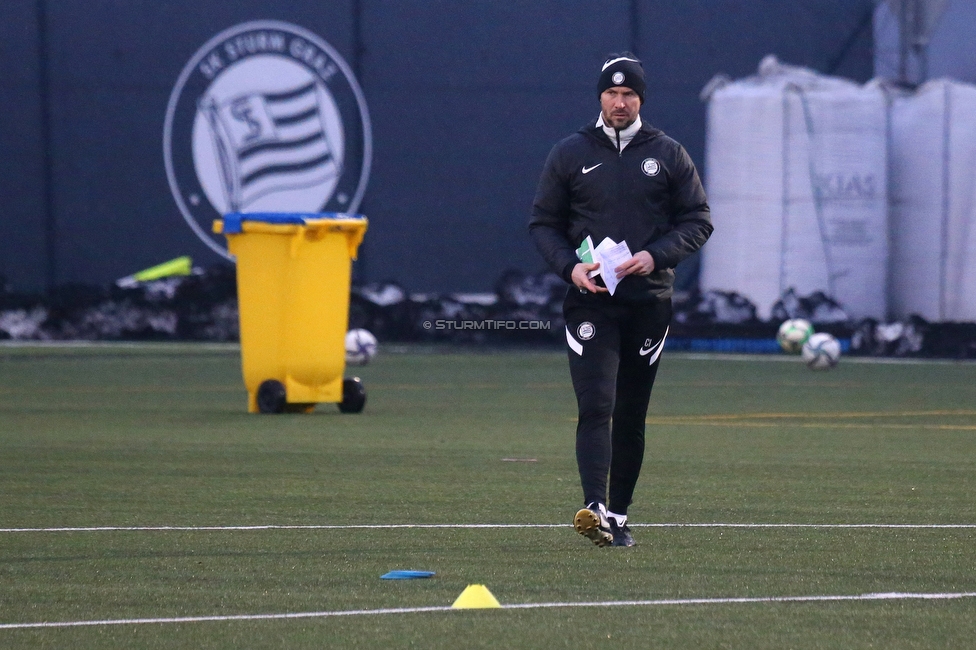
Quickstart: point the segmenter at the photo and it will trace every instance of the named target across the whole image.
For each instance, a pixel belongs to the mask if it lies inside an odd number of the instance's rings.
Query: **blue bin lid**
[[[242,232],[242,225],[244,221],[249,221],[280,225],[306,225],[306,219],[340,219],[359,218],[363,216],[346,213],[296,213],[274,212],[246,213],[237,212],[224,215],[224,221],[223,232],[229,234],[238,234]]]

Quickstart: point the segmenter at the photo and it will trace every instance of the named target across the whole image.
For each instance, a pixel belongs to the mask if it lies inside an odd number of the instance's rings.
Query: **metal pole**
[[[927,36],[925,33],[926,14],[927,6],[924,0],[914,0],[913,32],[912,47],[916,56],[918,68],[917,81],[920,84],[926,80],[927,74]]]
[[[352,7],[352,69],[358,84],[363,88],[363,72],[362,61],[365,50],[362,21],[363,5],[363,0],[353,0]],[[354,283],[362,283],[367,273],[369,253],[368,241],[364,241],[359,248],[357,260],[352,269],[352,279]],[[358,208],[360,214],[366,214],[366,194],[363,198]]]
[[[899,14],[898,18],[899,28],[899,81],[903,83],[908,83],[907,72],[907,65],[909,42],[910,41],[908,27],[908,4],[910,0],[899,0]]]
[[[53,185],[53,154],[51,148],[51,124],[50,83],[46,0],[36,0],[38,76],[38,94],[40,113],[40,143],[42,158],[41,190],[43,202],[45,273],[45,288],[49,296],[54,293],[57,275],[56,250],[56,222]]]
[[[362,85],[362,72],[361,59],[364,52],[362,25],[362,0],[354,0],[352,6],[353,57],[352,68],[358,82]]]
[[[640,14],[638,4],[638,0],[631,0],[629,5],[630,21],[630,51],[640,59],[639,45],[640,39]]]

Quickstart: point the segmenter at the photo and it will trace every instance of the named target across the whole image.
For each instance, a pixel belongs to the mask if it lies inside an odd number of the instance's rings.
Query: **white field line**
[[[766,597],[665,599],[614,601],[531,603],[501,605],[501,609],[547,609],[556,608],[721,605],[783,603],[805,603],[857,601],[924,600],[950,600],[976,597],[976,592],[940,593],[911,593],[892,592],[851,595],[790,596]],[[60,621],[0,624],[0,629],[51,628],[152,624],[297,619],[374,615],[462,611],[449,606],[434,606],[430,607],[348,610],[267,614],[253,614],[156,618],[88,620],[78,621]]]
[[[0,533],[26,533],[136,532],[140,531],[159,532],[250,531],[283,530],[349,530],[420,529],[456,529],[569,528],[570,524],[528,524],[370,524],[336,525],[288,525],[168,526],[101,526],[77,527],[0,528]],[[847,523],[823,524],[781,523],[631,523],[630,527],[655,528],[730,528],[753,529],[788,528],[813,529],[976,529],[976,524]]]

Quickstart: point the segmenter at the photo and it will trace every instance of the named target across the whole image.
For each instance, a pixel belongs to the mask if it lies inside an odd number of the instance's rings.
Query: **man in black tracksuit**
[[[632,546],[635,542],[625,521],[643,460],[646,411],[669,325],[675,266],[702,246],[713,231],[706,196],[693,163],[683,147],[661,131],[641,122],[639,112],[644,100],[645,84],[642,65],[631,53],[609,56],[598,80],[601,117],[555,145],[546,161],[533,205],[529,229],[537,247],[553,271],[572,284],[564,303],[570,371],[579,407],[576,452],[585,505],[574,517],[575,529],[598,545]],[[582,263],[575,252],[588,235],[595,247],[605,238],[626,243],[634,256],[612,269],[598,269],[598,263]],[[620,278],[614,294],[610,295],[601,276],[589,277],[594,270]]]

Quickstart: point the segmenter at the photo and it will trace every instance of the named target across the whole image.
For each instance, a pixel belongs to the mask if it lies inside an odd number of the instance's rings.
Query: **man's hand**
[[[588,276],[589,272],[599,268],[599,263],[578,263],[573,269],[571,276],[572,282],[578,289],[588,291],[593,293],[608,292],[607,288],[596,285]]]
[[[631,274],[641,276],[648,276],[655,268],[654,258],[646,251],[641,250],[628,260],[614,269],[617,277],[619,279]]]

